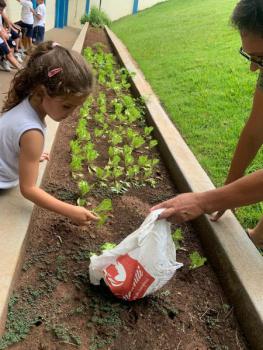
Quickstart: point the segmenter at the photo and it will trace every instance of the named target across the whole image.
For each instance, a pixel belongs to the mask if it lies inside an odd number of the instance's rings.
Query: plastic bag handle
[[[160,214],[165,210],[164,208],[160,208],[153,211],[148,215],[143,223],[140,228],[141,229],[143,229],[143,232],[141,232],[138,238],[138,245],[141,245],[145,239],[148,235],[151,230],[149,230],[149,226],[150,227],[157,221]]]

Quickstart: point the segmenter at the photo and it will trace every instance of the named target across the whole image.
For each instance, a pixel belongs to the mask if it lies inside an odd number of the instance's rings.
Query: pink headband
[[[48,73],[48,77],[50,78],[54,76],[63,71],[64,70],[60,67],[56,67],[58,68],[55,68],[49,71]]]

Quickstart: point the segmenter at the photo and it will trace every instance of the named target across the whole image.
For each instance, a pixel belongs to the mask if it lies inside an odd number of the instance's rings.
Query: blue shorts
[[[17,30],[17,32],[12,29],[11,30],[10,32],[12,40],[15,40],[20,37],[20,30]]]
[[[7,41],[9,48],[16,48],[16,43],[12,38],[11,36]]]
[[[43,26],[37,26],[33,28],[33,42],[37,44],[38,44],[44,41],[45,29],[45,27]]]
[[[22,36],[25,37],[32,38],[33,34],[33,24],[29,24],[25,23],[22,21],[17,21],[19,22],[15,22],[15,24],[21,27],[22,31]]]
[[[10,52],[10,50],[8,46],[8,45],[4,42],[0,44],[0,56],[5,56],[9,54]]]

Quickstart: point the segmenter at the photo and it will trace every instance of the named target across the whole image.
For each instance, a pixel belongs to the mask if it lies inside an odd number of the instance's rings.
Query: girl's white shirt
[[[34,28],[36,26],[43,26],[43,27],[45,26],[46,14],[46,7],[44,3],[43,4],[39,4],[36,9],[35,12],[42,17],[40,18],[42,19],[36,19],[38,18],[34,16],[34,26],[33,24]]]
[[[31,11],[32,8],[33,10],[33,5],[31,1],[32,0],[20,0],[20,4],[22,5],[21,16],[22,23],[23,22],[27,24],[33,24],[34,21],[33,14]]]
[[[0,189],[5,189],[17,186],[19,182],[19,169],[18,162],[19,164],[20,142],[21,136],[27,131],[34,129],[40,130],[45,139],[46,125],[40,119],[37,113],[30,104],[27,98],[19,104],[7,112],[3,113],[0,117]]]

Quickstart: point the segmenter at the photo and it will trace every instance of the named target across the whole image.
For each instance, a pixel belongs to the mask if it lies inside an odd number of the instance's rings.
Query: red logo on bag
[[[105,282],[110,288],[113,294],[117,296],[126,300],[135,300],[143,297],[149,287],[155,280],[144,268],[138,261],[132,258],[127,254],[117,258],[116,263],[110,265],[104,269]]]

